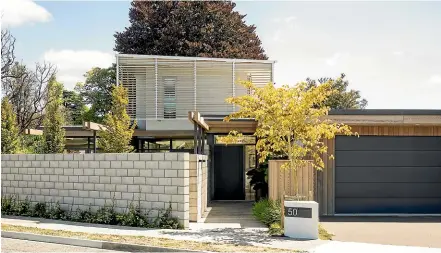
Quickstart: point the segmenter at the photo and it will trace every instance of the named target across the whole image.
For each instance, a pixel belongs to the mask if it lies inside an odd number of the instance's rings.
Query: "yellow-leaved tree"
[[[315,87],[308,89],[307,84],[302,82],[292,87],[288,86],[276,87],[271,83],[261,87],[257,87],[250,82],[243,82],[243,84],[250,92],[246,95],[228,98],[226,102],[236,105],[238,111],[230,114],[225,120],[244,118],[254,118],[257,122],[257,127],[254,135],[258,138],[256,146],[259,156],[259,162],[264,162],[267,157],[276,155],[287,157],[288,161],[281,168],[295,170],[309,162],[315,168],[320,170],[325,166],[321,156],[328,151],[323,140],[334,138],[336,134],[351,135],[350,127],[346,125],[332,122],[326,116],[330,108],[326,107],[323,102],[333,93],[331,80]],[[239,132],[230,132],[229,136],[224,137],[223,141],[227,143],[241,137]],[[297,178],[294,177],[295,188],[299,193]]]
[[[127,91],[124,87],[120,85],[121,86],[114,86],[112,90],[112,101],[111,108],[109,113],[105,115],[104,122],[106,129],[100,132],[100,138],[98,141],[100,146],[104,152],[109,153],[121,153],[130,152],[134,149],[130,144],[134,130],[136,126],[136,121],[132,124],[129,116],[126,111],[126,107],[128,104],[128,96]]]

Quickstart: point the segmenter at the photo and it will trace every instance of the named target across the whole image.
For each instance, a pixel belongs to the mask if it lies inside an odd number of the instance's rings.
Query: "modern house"
[[[132,140],[137,152],[185,152],[208,155],[207,164],[207,174],[208,200],[252,200],[253,194],[245,175],[246,171],[256,166],[255,138],[251,136],[255,131],[257,124],[253,119],[242,119],[224,122],[223,117],[238,109],[224,101],[227,97],[244,95],[248,91],[238,84],[241,79],[251,81],[258,86],[262,86],[274,80],[274,62],[270,61],[138,55],[116,55],[118,84],[127,88],[129,93],[128,114],[139,123]],[[313,198],[320,203],[320,215],[342,215],[441,214],[441,110],[367,110],[334,110],[328,114],[329,119],[349,125],[359,136],[338,136],[334,139],[325,141],[329,153],[324,157],[325,169],[313,173]],[[228,134],[233,129],[249,135],[243,143],[227,146],[219,142],[216,136]],[[95,140],[96,132],[92,124],[75,128],[66,128],[66,137],[82,137]],[[328,155],[335,155],[335,160],[328,159]]]

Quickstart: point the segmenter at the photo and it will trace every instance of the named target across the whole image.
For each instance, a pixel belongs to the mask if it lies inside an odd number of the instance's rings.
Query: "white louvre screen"
[[[261,87],[271,81],[272,75],[272,62],[236,60],[222,59],[176,57],[168,57],[137,55],[118,55],[118,71],[119,83],[128,89],[129,101],[127,111],[131,118],[136,120],[187,118],[189,111],[197,110],[204,115],[225,115],[233,112],[233,106],[225,102],[225,99],[234,95],[239,96],[247,94],[248,90],[240,84],[240,81],[251,80],[255,86]]]
[[[170,118],[176,118],[176,78],[174,77],[164,77],[163,81],[164,95],[164,117],[165,119]]]

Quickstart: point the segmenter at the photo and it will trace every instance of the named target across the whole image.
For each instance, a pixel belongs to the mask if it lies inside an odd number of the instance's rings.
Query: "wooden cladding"
[[[307,200],[313,200],[314,196],[314,178],[315,174],[314,171],[315,169],[309,164],[297,169],[296,171],[281,168],[282,165],[288,161],[285,160],[270,160],[269,163],[268,174],[268,178],[269,198],[273,200],[281,199],[283,195],[294,196],[296,195],[305,196]],[[296,188],[295,182],[294,172],[296,173],[298,185]]]
[[[316,172],[317,174],[317,182],[315,191],[315,198],[319,205],[319,214],[327,214],[334,210],[334,201],[328,201],[330,200],[334,200],[334,176],[335,160],[329,157],[334,156],[335,150],[335,139],[328,139],[323,141],[328,148],[327,153],[323,154],[322,157],[324,164],[324,169]]]
[[[441,126],[352,126],[351,128],[352,132],[356,132],[360,135],[364,135],[387,136],[441,136]]]
[[[348,125],[367,126],[365,125],[376,126],[394,126],[392,125],[411,126],[417,124],[427,126],[435,126],[441,124],[441,115],[378,115],[338,115],[334,114],[332,115],[328,115],[327,118],[335,122],[343,123]]]
[[[330,155],[334,155],[335,151],[335,139],[330,140],[325,140],[325,142],[328,147],[328,152],[322,156],[325,163],[323,171],[317,171],[317,182],[315,190],[315,199],[319,204],[319,211],[320,215],[335,215],[335,194],[334,190],[335,178],[335,161],[329,158]],[[360,126],[351,126],[352,132],[357,133],[361,136],[363,135],[380,136],[441,136],[441,126]]]

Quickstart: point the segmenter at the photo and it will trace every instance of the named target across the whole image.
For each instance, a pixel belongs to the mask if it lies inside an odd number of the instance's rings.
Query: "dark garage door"
[[[358,138],[353,136],[338,136],[336,140],[335,161],[335,213],[404,213],[427,214],[441,213],[441,137],[419,137],[377,136],[362,136]]]

